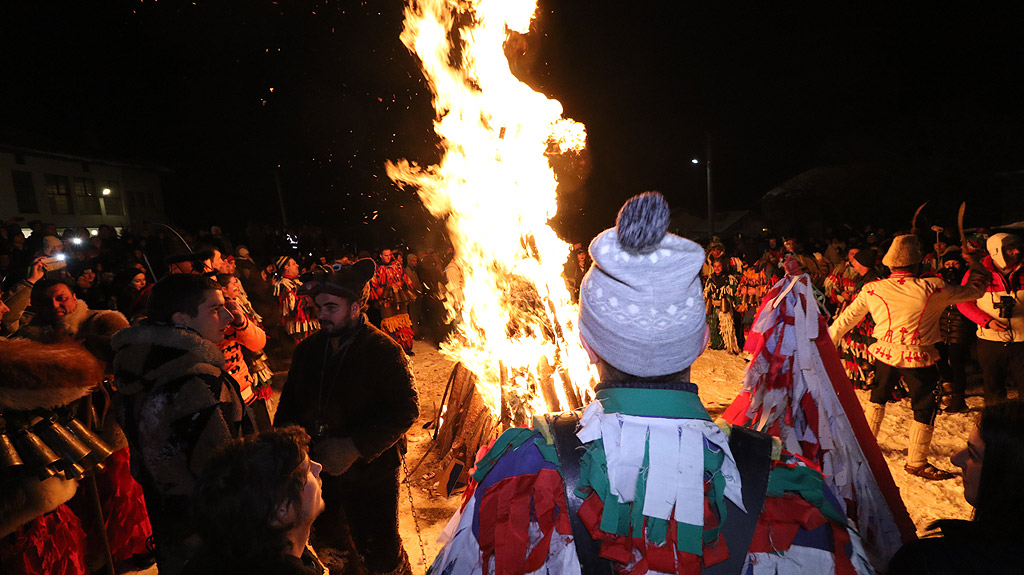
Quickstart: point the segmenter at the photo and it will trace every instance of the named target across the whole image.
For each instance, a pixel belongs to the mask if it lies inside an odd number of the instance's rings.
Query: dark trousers
[[[339,476],[322,475],[325,512],[313,523],[318,539],[331,546],[340,549],[349,548],[344,539],[350,533],[352,542],[367,571],[378,573],[394,571],[405,558],[398,526],[398,505],[399,483],[398,468],[390,465],[376,465],[372,462],[365,467],[349,471]]]
[[[1018,390],[1018,397],[1024,399],[1024,342],[1012,342],[1008,343],[979,339],[977,345],[978,361],[982,368],[985,402],[986,406],[1005,400],[1007,393],[1007,388],[1016,385]]]
[[[939,343],[935,345],[940,353],[940,361],[936,364],[940,372],[941,380],[950,382],[951,386],[950,390],[953,394],[964,395],[966,390],[966,365],[969,358],[969,343]]]
[[[875,386],[871,391],[870,400],[874,403],[883,405],[891,399],[893,390],[900,377],[904,378],[909,390],[912,409],[914,413],[914,420],[929,425],[933,425],[937,407],[936,394],[939,372],[936,366],[917,368],[902,368],[890,366],[880,361],[875,366]]]

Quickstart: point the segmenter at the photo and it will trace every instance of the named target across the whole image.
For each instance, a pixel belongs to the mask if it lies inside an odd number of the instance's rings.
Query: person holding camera
[[[1006,385],[1007,380],[1017,383],[1018,397],[1024,398],[1024,289],[1022,283],[1024,268],[1021,264],[1021,249],[1024,244],[1019,236],[1006,233],[996,233],[987,240],[988,255],[980,262],[984,270],[973,267],[965,276],[963,282],[967,283],[971,277],[977,275],[991,277],[987,291],[978,300],[959,304],[957,309],[977,325],[977,352],[983,375],[985,405],[989,406],[1005,400],[1007,392]]]
[[[317,308],[320,330],[297,344],[274,421],[276,426],[299,425],[312,437],[310,456],[322,464],[323,496],[327,508],[314,525],[317,549],[333,569],[335,565],[323,548],[347,551],[349,533],[366,574],[412,574],[398,529],[399,470],[404,435],[419,416],[417,393],[408,361],[402,346],[367,320],[364,310],[376,266],[368,257],[349,265],[339,264],[304,275],[299,294],[312,296]]]

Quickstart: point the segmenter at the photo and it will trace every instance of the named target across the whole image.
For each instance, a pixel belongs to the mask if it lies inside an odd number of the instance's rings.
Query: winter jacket
[[[361,456],[351,468],[355,470],[370,464],[397,468],[399,464],[399,442],[419,415],[417,392],[404,350],[383,332],[369,323],[364,315],[361,323],[351,336],[334,352],[329,351],[329,336],[321,331],[304,340],[297,346],[275,417],[275,426],[296,424],[306,429],[314,439],[330,437],[339,438],[351,437]]]
[[[972,329],[972,325],[959,310],[957,305],[951,305],[944,310],[939,321],[939,328],[941,341],[947,344],[965,344],[971,341],[970,337]]]
[[[253,432],[255,427],[243,403],[237,383],[223,371],[224,357],[217,345],[188,328],[148,323],[121,330],[112,340],[115,353],[114,364],[119,419],[131,446],[133,474],[143,487],[155,534],[162,540],[183,541],[193,532],[188,517],[189,501],[197,477],[212,453],[227,441]]]
[[[961,286],[950,286],[939,278],[920,278],[910,274],[897,272],[888,278],[866,284],[854,300],[839,316],[829,329],[835,344],[869,312],[876,324],[872,336],[876,341],[867,349],[877,360],[894,367],[916,368],[934,365],[940,357],[934,344],[940,341],[939,319],[945,308],[951,304],[974,300],[985,291],[984,284],[978,283]]]
[[[978,325],[977,338],[992,341],[1008,341],[1011,335],[1014,342],[1024,341],[1024,284],[1024,265],[1018,265],[1014,270],[1004,274],[995,266],[991,256],[986,256],[981,263],[990,275],[991,280],[985,293],[974,301],[959,303],[958,308],[962,314]],[[990,320],[999,319],[999,311],[995,306],[1003,296],[1012,298],[1015,302],[1009,322],[1012,329],[1008,332],[1000,332],[987,327]],[[970,269],[963,279],[965,284],[973,274],[980,273]]]

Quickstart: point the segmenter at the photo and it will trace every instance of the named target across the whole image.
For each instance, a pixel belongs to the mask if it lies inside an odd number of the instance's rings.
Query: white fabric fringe
[[[881,561],[886,564],[902,543],[899,530],[860,447],[848,418],[835,392],[814,341],[818,335],[818,309],[809,283],[788,277],[779,281],[791,283],[774,300],[766,304],[753,329],[762,334],[781,323],[779,315],[783,309],[794,315],[794,326],[786,325],[779,354],[794,357],[792,388],[767,390],[761,383],[769,368],[769,361],[763,356],[755,357],[746,373],[743,390],[751,394],[751,404],[747,415],[753,418],[760,409],[761,415],[754,425],[757,430],[764,431],[778,421],[782,445],[789,452],[802,454],[800,441],[816,442],[825,453],[822,463],[826,484],[836,496],[845,515],[846,500],[857,500],[856,522],[862,533],[871,533]],[[808,392],[816,405],[820,437],[815,437],[800,406],[800,400]],[[765,345],[768,352],[774,352],[778,341],[777,327],[766,339]],[[787,406],[792,406],[793,426],[786,425],[784,417]],[[801,294],[808,305],[801,304]]]
[[[714,450],[723,450],[725,455],[721,471],[726,483],[724,495],[745,511],[742,500],[740,476],[725,433],[713,422],[701,420],[631,416],[619,413],[606,414],[600,402],[595,400],[585,409],[577,436],[584,444],[602,438],[612,493],[623,503],[635,501],[637,481],[643,463],[645,443],[649,445],[649,463],[643,515],[668,520],[671,516],[681,523],[704,526],[704,446],[706,441]]]

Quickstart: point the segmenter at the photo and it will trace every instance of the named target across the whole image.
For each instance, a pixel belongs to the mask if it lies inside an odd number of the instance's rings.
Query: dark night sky
[[[748,208],[769,189],[815,166],[868,163],[946,175],[937,180],[957,183],[929,192],[958,203],[965,189],[984,193],[988,174],[1024,169],[1023,20],[1006,10],[959,3],[957,9],[855,2],[611,2],[603,0],[540,0],[540,16],[529,45],[535,59],[530,84],[563,102],[567,115],[588,125],[591,173],[580,189],[562,198],[558,226],[569,239],[584,239],[610,223],[622,199],[645,189],[662,189],[673,204],[699,214],[704,212],[704,172],[688,163],[712,134],[717,200],[720,209]],[[398,39],[403,3],[398,0],[289,1],[245,0],[105,0],[101,2],[20,2],[6,8],[0,31],[5,77],[0,96],[0,140],[17,145],[161,164],[174,170],[166,182],[173,219],[186,226],[280,221],[273,175],[278,166],[291,223],[324,223],[380,240],[421,235],[428,218],[412,192],[395,189],[384,174],[384,159],[436,160],[428,91],[415,61]],[[934,197],[904,197],[909,205]]]

